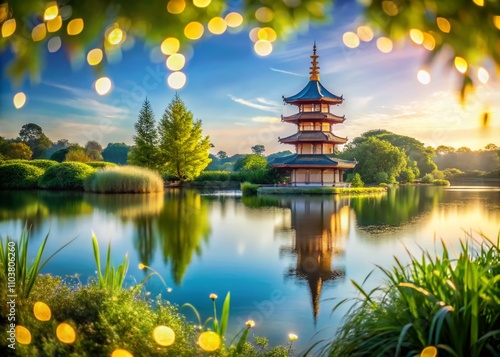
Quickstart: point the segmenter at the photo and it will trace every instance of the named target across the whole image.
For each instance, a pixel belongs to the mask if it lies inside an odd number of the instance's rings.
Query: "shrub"
[[[234,175],[231,172],[227,171],[204,171],[199,175],[201,176],[197,177],[195,181],[201,182],[202,181],[231,181]]]
[[[451,169],[446,169],[442,171],[444,174],[444,178],[447,179],[452,178],[453,176],[462,174],[464,173],[460,170],[456,168],[449,168]]]
[[[450,258],[444,242],[441,256],[433,258],[429,252],[422,252],[420,259],[412,255],[410,265],[404,266],[398,259],[392,268],[386,269],[379,267],[386,278],[385,284],[369,292],[364,291],[357,283],[353,283],[360,293],[347,313],[345,321],[328,347],[330,356],[417,356],[425,348],[435,350],[433,355],[446,356],[468,356],[473,357],[498,355],[499,348],[500,302],[499,266],[500,262],[499,246],[490,242],[485,238],[481,245],[470,242],[479,248],[473,251],[467,242],[462,242],[460,251],[457,258]],[[334,311],[344,303],[342,302],[335,307]]]
[[[390,185],[386,184],[388,183],[382,182],[378,184],[379,187],[383,187],[386,188]]]
[[[75,162],[65,162],[50,167],[46,171],[40,178],[38,183],[41,188],[52,189],[84,190],[84,181],[96,171],[93,168],[83,163]]]
[[[449,186],[450,184],[451,183],[447,180],[443,179],[438,179],[440,180],[434,180],[433,183],[434,186]]]
[[[33,189],[38,187],[38,181],[40,177],[44,174],[44,170],[40,168],[27,164],[23,163],[7,163],[0,166],[0,189]]]
[[[96,172],[86,180],[84,186],[86,191],[102,193],[138,193],[163,192],[164,184],[162,177],[155,171],[140,167],[127,165],[127,166],[108,167]]]
[[[361,179],[361,175],[360,177],[359,173],[356,173],[353,177],[351,183],[353,188],[354,187],[362,187],[364,186],[364,182]]]
[[[424,176],[421,180],[422,183],[432,183],[434,180],[434,176],[431,174],[429,173],[425,175]]]
[[[249,182],[245,182],[241,184],[241,186],[242,194],[245,196],[252,195],[256,195],[259,187],[259,185],[250,183]]]
[[[52,166],[57,164],[59,162],[52,160],[44,159],[24,160],[17,159],[13,160],[10,160],[0,163],[0,165],[5,164],[18,163],[27,164],[40,168],[45,171],[47,169]]]
[[[375,179],[376,183],[387,183],[387,184],[391,183],[389,176],[386,172],[384,172],[380,171],[382,172],[377,172],[375,175]]]
[[[108,167],[117,167],[118,165],[114,163],[110,162],[98,161],[92,161],[90,162],[86,162],[86,164],[96,169],[100,169]]]

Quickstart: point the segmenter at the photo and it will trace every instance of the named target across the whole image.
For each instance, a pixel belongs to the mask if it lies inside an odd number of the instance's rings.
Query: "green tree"
[[[210,142],[208,136],[203,137],[201,120],[193,120],[193,114],[186,107],[184,103],[177,94],[166,109],[159,124],[160,158],[160,162],[167,173],[182,181],[190,181],[197,177],[201,172],[211,161],[209,157]]]
[[[362,187],[364,186],[364,182],[363,182],[359,173],[356,173],[353,177],[351,183],[353,187]]]
[[[39,125],[32,123],[27,124],[23,125],[19,133],[20,138],[24,142],[29,146],[33,153],[32,157],[35,159],[41,158],[46,151],[53,146],[53,142],[43,133],[42,129]]]
[[[450,146],[440,145],[435,150],[436,154],[439,155],[445,155],[449,153],[455,152],[455,148],[454,148]]]
[[[127,160],[127,156],[130,150],[130,147],[124,143],[109,143],[106,148],[102,152],[102,154],[104,161],[111,162],[118,164],[126,164]]]
[[[84,149],[78,145],[74,145],[69,148],[64,160],[65,161],[70,161],[83,162],[83,163],[92,161],[91,157],[87,155]]]
[[[464,146],[463,147],[459,147],[456,151],[458,153],[468,153],[473,151],[469,148]]]
[[[138,120],[134,125],[136,133],[133,138],[135,145],[131,150],[128,157],[128,162],[134,165],[142,166],[154,169],[159,166],[158,134],[151,104],[146,97],[140,111]]]
[[[265,150],[265,146],[260,144],[258,145],[252,146],[251,149],[253,154],[262,155],[264,155],[263,154]]]
[[[6,159],[29,159],[31,158],[33,153],[32,152],[29,146],[23,142],[11,142],[7,144],[6,144],[2,152]]]
[[[261,170],[265,169],[267,164],[267,160],[263,156],[256,154],[250,154],[238,159],[234,165],[234,171],[250,171]]]
[[[372,136],[362,140],[358,145],[351,145],[340,155],[344,158],[352,160],[356,159],[358,162],[356,170],[366,182],[375,182],[379,181],[379,177],[378,173],[384,173],[390,182],[394,181],[401,171],[407,167],[407,157],[404,152],[387,141],[378,139],[377,137]]]
[[[219,151],[216,155],[216,156],[219,160],[223,160],[228,158],[227,153],[224,151]]]
[[[488,144],[483,148],[487,151],[494,151],[499,150],[499,147],[493,143],[489,143],[491,144]]]

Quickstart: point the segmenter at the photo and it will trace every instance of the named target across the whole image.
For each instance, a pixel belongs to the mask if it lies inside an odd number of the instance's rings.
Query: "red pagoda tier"
[[[273,160],[270,164],[277,168],[290,169],[292,174],[291,185],[303,185],[343,186],[343,174],[346,169],[354,168],[357,162],[342,160],[334,157],[336,146],[347,143],[347,138],[343,138],[333,134],[333,125],[345,122],[345,116],[338,116],[330,112],[330,106],[342,104],[344,98],[331,93],[319,81],[319,69],[316,52],[316,47],[314,43],[311,67],[310,80],[304,89],[292,96],[283,98],[284,102],[298,107],[299,112],[293,115],[282,117],[282,121],[297,125],[298,132],[285,138],[279,138],[280,143],[295,145],[295,154]]]

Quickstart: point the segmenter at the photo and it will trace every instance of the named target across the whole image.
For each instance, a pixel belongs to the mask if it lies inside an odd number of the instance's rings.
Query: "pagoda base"
[[[340,183],[343,183],[343,170],[334,168],[296,168],[292,169],[291,182],[291,186],[334,186]]]

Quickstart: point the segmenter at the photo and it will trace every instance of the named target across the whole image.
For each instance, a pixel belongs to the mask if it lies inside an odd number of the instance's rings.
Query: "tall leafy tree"
[[[3,151],[3,155],[8,159],[30,159],[32,156],[32,152],[29,146],[23,142],[11,142],[7,144],[6,144],[4,149]]]
[[[253,146],[251,148],[253,154],[262,155],[264,155],[263,154],[265,150],[265,146],[260,144]]]
[[[130,146],[129,146],[124,143],[109,143],[106,148],[102,152],[102,154],[104,161],[117,163],[118,164],[126,164],[127,160],[127,156],[130,150]]]
[[[150,103],[147,98],[146,98],[140,111],[138,120],[135,124],[136,135],[133,138],[135,145],[131,150],[128,157],[128,162],[135,165],[148,167],[149,168],[157,168],[159,163],[158,136],[154,114]]]
[[[43,132],[42,128],[38,125],[33,123],[29,123],[24,125],[23,125],[19,133],[20,138],[24,142],[29,146],[33,153],[33,157],[34,159],[42,157],[46,150],[52,147],[53,143]]]
[[[211,161],[209,157],[210,142],[208,136],[203,137],[201,120],[193,120],[193,114],[186,107],[184,103],[177,94],[176,94],[164,113],[158,127],[160,146],[160,161],[166,172],[182,181],[188,181],[197,177],[201,172]]]

